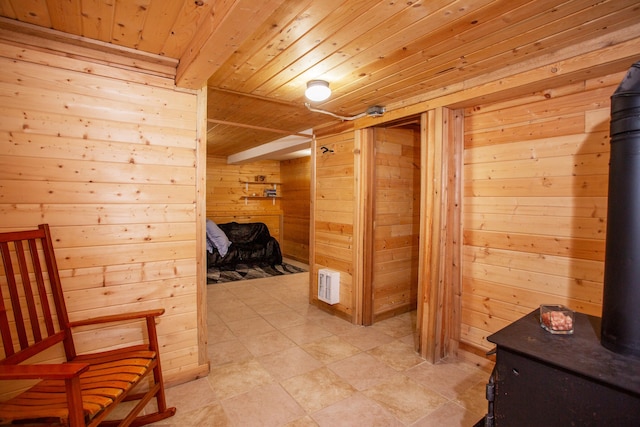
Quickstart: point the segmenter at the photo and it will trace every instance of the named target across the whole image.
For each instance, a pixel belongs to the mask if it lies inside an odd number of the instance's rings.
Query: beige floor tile
[[[322,409],[336,402],[351,396],[357,390],[327,368],[324,367],[283,381],[280,383],[294,399],[310,414]]]
[[[487,413],[486,386],[487,381],[481,381],[464,392],[459,395],[454,401],[465,408],[475,416],[479,418]]]
[[[217,343],[236,339],[236,337],[232,331],[226,326],[227,325],[223,323],[216,325],[209,325],[208,336],[208,344]]]
[[[388,335],[383,332],[370,327],[360,327],[345,334],[340,335],[340,338],[364,351],[366,351],[379,346],[390,342],[395,339],[389,335]]]
[[[175,406],[181,412],[188,412],[216,403],[217,397],[207,378],[201,378],[196,380],[170,388],[166,390],[166,400],[168,406]]]
[[[241,309],[247,306],[243,301],[227,291],[223,292],[218,292],[218,294],[215,298],[207,300],[209,304],[208,305],[212,312],[216,313],[227,312],[231,311],[235,309]]]
[[[304,350],[323,363],[328,364],[354,355],[360,352],[358,348],[344,341],[336,336],[330,336],[301,346]]]
[[[270,299],[269,301],[264,303],[251,306],[255,311],[263,317],[270,314],[281,313],[290,311],[289,307],[281,302]]]
[[[451,363],[442,363],[432,364],[425,362],[406,371],[406,375],[415,381],[437,392],[450,399],[454,399],[466,392],[473,386],[484,380],[487,381],[488,377],[485,372],[479,369],[472,370],[463,368],[463,364]]]
[[[303,374],[322,367],[322,363],[311,356],[299,347],[295,347],[289,349],[266,355],[259,358],[260,363],[269,371],[272,376],[278,380],[282,380]]]
[[[289,306],[293,306],[302,305],[308,306],[309,304],[308,293],[302,292],[298,289],[293,289],[290,287],[282,290],[282,292],[275,295],[278,300],[285,304]]]
[[[222,406],[219,402],[215,403],[189,411],[182,411],[178,410],[175,416],[166,420],[153,424],[153,426],[160,427],[183,427],[187,426],[208,427],[233,427],[234,425],[228,418]]]
[[[328,367],[346,381],[357,389],[362,391],[375,386],[395,375],[400,375],[392,368],[370,355],[365,353],[360,353],[339,361],[329,364]]]
[[[360,394],[355,394],[350,397],[340,401],[314,414],[313,417],[317,422],[320,427],[351,427],[356,426],[379,427],[389,427],[402,426],[404,425],[391,414],[375,402]]]
[[[225,286],[211,285],[207,287],[207,301],[215,301],[215,306],[208,306],[214,310],[214,311],[220,308],[228,308],[234,305],[244,305],[241,299],[237,298],[234,294],[232,294]]]
[[[398,371],[403,371],[424,362],[424,360],[417,354],[412,346],[406,344],[396,340],[372,349],[367,352]]]
[[[410,426],[413,427],[471,427],[481,419],[474,416],[470,412],[453,402],[447,402],[447,403]]]
[[[404,376],[399,375],[390,380],[363,392],[364,395],[377,402],[404,423],[409,424],[416,421],[445,404],[448,400],[442,396],[412,381],[408,378]]]
[[[219,286],[215,284],[212,284],[207,286],[207,296],[208,298],[215,297],[225,297],[227,296],[223,294],[228,294],[229,292],[226,287],[221,285]]]
[[[243,298],[242,300],[245,304],[253,309],[258,313],[261,308],[267,312],[274,310],[273,308],[265,308],[273,304],[283,305],[271,296],[265,293],[261,293],[250,298]]]
[[[278,329],[284,329],[304,324],[306,321],[305,317],[288,308],[288,311],[279,312],[275,313],[265,314],[262,317],[266,320],[273,326]]]
[[[415,349],[418,349],[419,339],[417,332],[414,332],[410,334],[400,338],[398,338],[399,341],[411,346]]]
[[[310,416],[306,415],[303,417],[286,424],[282,427],[318,427],[318,425]]]
[[[259,317],[258,313],[256,312],[250,307],[246,305],[236,307],[222,308],[215,311],[221,319],[228,324],[228,323],[236,321],[250,319]]]
[[[290,301],[282,301],[284,303],[297,313],[301,315],[305,316],[306,319],[309,319],[308,313],[318,309],[317,308],[310,306],[306,297],[305,299],[298,301],[288,302]]]
[[[207,377],[216,395],[220,399],[226,399],[249,391],[253,389],[273,382],[273,378],[262,366],[258,361],[253,359],[241,362],[234,362],[212,368],[210,373]]]
[[[307,322],[303,323],[303,324],[283,329],[282,332],[298,345],[306,344],[326,337],[333,336],[330,332],[313,322]]]
[[[295,343],[279,331],[275,330],[263,334],[240,337],[240,339],[250,352],[257,357],[295,347]]]
[[[360,328],[360,326],[353,325],[345,320],[338,317],[329,315],[328,317],[326,314],[318,320],[320,326],[326,329],[330,332],[336,335],[340,335],[347,334],[351,332]]]
[[[257,388],[246,393],[221,401],[224,409],[232,424],[236,426],[253,426],[276,427],[280,426],[298,419],[304,416],[305,412],[291,396],[278,384],[273,383]]]
[[[209,311],[207,315],[207,325],[210,327],[217,327],[221,325],[225,326],[224,325],[224,321],[215,313],[213,311]]]
[[[229,321],[226,323],[228,328],[238,337],[242,337],[262,334],[268,332],[275,331],[274,327],[261,317],[252,317],[233,321]]]
[[[260,282],[251,280],[244,281],[240,281],[222,284],[230,293],[239,298],[245,300],[257,297],[264,295],[264,290],[260,288]]]
[[[375,323],[371,327],[383,332],[395,338],[400,338],[412,335],[415,330],[415,319],[410,312]]]
[[[253,356],[240,340],[236,338],[236,339],[229,341],[225,341],[217,343],[212,343],[208,345],[208,357],[212,367],[232,362],[239,362],[251,359]]]

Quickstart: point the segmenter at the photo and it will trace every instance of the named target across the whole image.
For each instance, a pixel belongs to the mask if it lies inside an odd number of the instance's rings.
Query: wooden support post
[[[462,135],[462,120],[454,120],[457,114],[441,106],[422,114],[421,121],[421,163],[422,167],[421,188],[420,250],[418,314],[417,318],[419,351],[426,360],[435,363],[449,353],[449,340],[455,328],[459,327],[459,299],[453,298],[460,288],[459,269],[460,264],[459,245],[459,225],[460,171],[460,151],[456,144],[460,144]]]

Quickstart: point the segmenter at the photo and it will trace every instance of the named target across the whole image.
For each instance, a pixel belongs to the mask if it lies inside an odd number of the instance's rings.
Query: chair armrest
[[[89,369],[89,364],[85,363],[63,363],[59,364],[45,364],[23,365],[0,365],[0,380],[46,379],[61,380],[69,379],[78,376]]]
[[[154,310],[117,314],[97,317],[76,321],[69,322],[69,326],[72,327],[82,326],[98,324],[115,322],[139,319],[161,316],[164,313],[165,309],[154,309]]]

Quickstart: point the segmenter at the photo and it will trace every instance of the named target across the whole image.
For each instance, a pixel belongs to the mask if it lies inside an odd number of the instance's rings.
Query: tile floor
[[[324,312],[308,304],[308,273],[208,286],[208,312],[210,376],[167,389],[168,404],[177,407],[177,415],[154,425],[161,426],[430,426],[436,427],[473,426],[486,412],[485,387],[489,373],[469,362],[450,359],[432,366],[414,352],[415,311],[377,323],[370,327],[358,327]]]

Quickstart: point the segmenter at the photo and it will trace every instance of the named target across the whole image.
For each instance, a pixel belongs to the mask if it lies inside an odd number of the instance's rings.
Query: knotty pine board
[[[408,129],[392,129],[378,128],[374,131],[376,148],[374,156],[374,168],[375,180],[373,194],[374,199],[373,264],[372,287],[374,320],[383,317],[391,312],[406,311],[415,308],[417,299],[418,275],[419,204],[420,196],[419,174],[420,170],[420,144],[419,133]]]
[[[143,61],[137,70],[109,66],[101,53],[82,48],[82,55],[65,55],[61,44],[44,41],[37,48],[14,41],[10,44],[0,41],[0,90],[5,100],[1,108],[0,133],[0,210],[3,230],[31,228],[42,222],[50,223],[63,286],[66,292],[70,318],[78,319],[91,315],[116,313],[136,309],[164,308],[166,312],[158,324],[159,341],[163,347],[162,358],[165,379],[171,383],[186,381],[206,372],[208,367],[199,361],[198,319],[196,290],[198,282],[196,247],[200,240],[196,234],[196,208],[197,92],[177,90],[170,76],[161,76],[153,70],[146,74]],[[141,339],[135,327],[120,326],[106,330],[106,335],[97,340],[94,333],[78,332],[78,347],[109,348]],[[46,49],[54,44],[59,52]]]
[[[283,214],[283,227],[281,235],[281,244],[283,255],[301,262],[309,264],[310,205],[311,191],[310,187],[311,173],[311,162],[310,155],[302,158],[282,161],[280,163],[280,169],[283,186],[283,196],[281,203]]]
[[[463,234],[461,342],[485,349],[492,347],[484,338],[543,303],[559,303],[592,315],[599,315],[601,310],[607,199],[609,148],[607,110],[610,106],[610,97],[622,76],[618,74],[548,90],[546,97],[524,97],[465,109],[464,192],[462,221]]]
[[[353,132],[318,137],[315,146],[315,180],[311,182],[315,189],[312,203],[313,235],[310,264],[312,271],[310,277],[310,301],[352,322],[355,306],[353,283],[353,276],[355,272],[355,263],[359,262],[355,257],[354,226],[356,209],[355,204],[355,167],[358,156],[354,153],[355,137]],[[322,268],[328,268],[340,272],[340,303],[331,306],[317,300],[317,283],[318,271]],[[324,146],[334,151],[324,153],[320,148]]]

